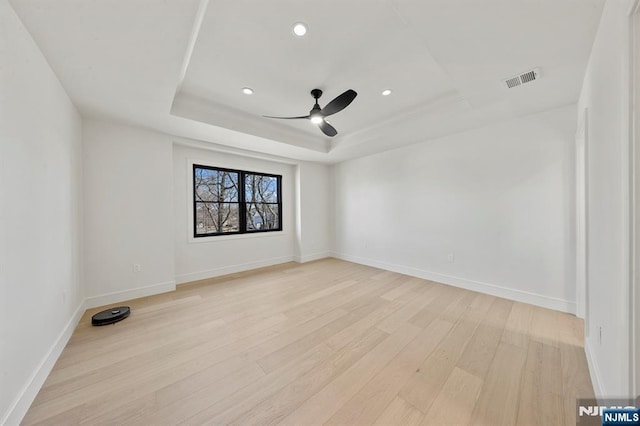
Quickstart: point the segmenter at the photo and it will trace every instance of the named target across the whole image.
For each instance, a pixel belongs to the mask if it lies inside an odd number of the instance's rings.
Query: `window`
[[[193,164],[194,237],[202,237],[222,235],[278,231],[282,231],[281,202],[281,176],[246,171],[225,169]]]

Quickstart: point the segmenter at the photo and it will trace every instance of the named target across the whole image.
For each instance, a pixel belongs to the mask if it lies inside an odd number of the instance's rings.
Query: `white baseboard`
[[[241,264],[226,266],[198,272],[187,273],[176,275],[175,279],[177,284],[182,284],[195,281],[231,274],[269,266],[271,266],[294,261],[296,260],[296,256],[282,256],[284,257],[273,258]]]
[[[596,399],[601,402],[604,398],[604,394],[602,390],[601,379],[600,371],[593,355],[589,341],[585,339],[585,352],[588,364],[591,380],[593,386]]]
[[[304,263],[322,259],[330,257],[332,257],[332,253],[330,252],[320,252],[318,253],[300,256],[297,256],[296,261],[299,263]]]
[[[176,290],[176,283],[172,281],[170,282],[162,283],[133,289],[89,297],[86,300],[86,308],[92,308],[133,299],[154,295]]]
[[[554,310],[575,314],[576,308],[575,302],[510,288],[468,279],[433,272],[411,267],[389,263],[377,260],[333,252],[332,257],[348,261],[391,271],[420,278],[491,295],[516,301],[530,304]]]
[[[83,300],[79,305],[55,341],[38,366],[31,375],[11,406],[9,408],[6,414],[0,421],[0,425],[18,425],[23,419],[28,410],[41,388],[74,331],[85,311],[85,301]]]

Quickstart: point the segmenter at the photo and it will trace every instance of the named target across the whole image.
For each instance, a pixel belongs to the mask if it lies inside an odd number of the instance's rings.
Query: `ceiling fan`
[[[322,90],[318,89],[312,89],[311,94],[315,100],[315,104],[308,114],[310,115],[293,117],[282,117],[264,116],[265,118],[282,119],[309,119],[312,123],[316,124],[325,135],[332,137],[337,136],[337,130],[325,120],[325,118],[343,110],[354,100],[357,95],[355,91],[350,89],[338,96],[330,102],[323,108],[319,107],[318,100],[322,95]]]

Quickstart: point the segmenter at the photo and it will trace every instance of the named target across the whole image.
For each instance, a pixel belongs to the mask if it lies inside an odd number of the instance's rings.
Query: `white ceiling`
[[[188,138],[296,159],[335,162],[405,145],[576,102],[602,9],[603,0],[271,0],[55,0],[11,0],[13,6],[44,53],[76,105],[85,116],[106,117]],[[322,88],[321,107],[347,89],[355,89],[359,95],[348,108],[328,119],[339,131],[337,138],[327,138],[307,120],[268,120],[261,115],[306,115],[313,105],[310,89]],[[502,79],[538,66],[542,74],[541,80],[509,90],[502,86]],[[300,38],[292,35],[292,25],[300,20],[310,27],[307,36]],[[240,91],[246,85],[256,92],[249,97]],[[388,98],[379,94],[386,88],[394,90]]]

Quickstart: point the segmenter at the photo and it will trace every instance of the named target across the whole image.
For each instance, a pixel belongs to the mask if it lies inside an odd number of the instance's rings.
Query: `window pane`
[[[195,226],[197,235],[216,233],[231,233],[239,231],[239,205],[236,203],[206,203],[196,202],[196,222]]]
[[[269,203],[278,203],[278,181],[276,176],[268,176],[249,174],[245,174],[245,198],[246,202]]]
[[[278,204],[263,204],[247,203],[247,231],[265,230],[280,229]]]
[[[194,173],[194,188],[196,201],[236,202],[238,202],[238,189],[239,175],[238,173],[200,168],[196,167]]]

